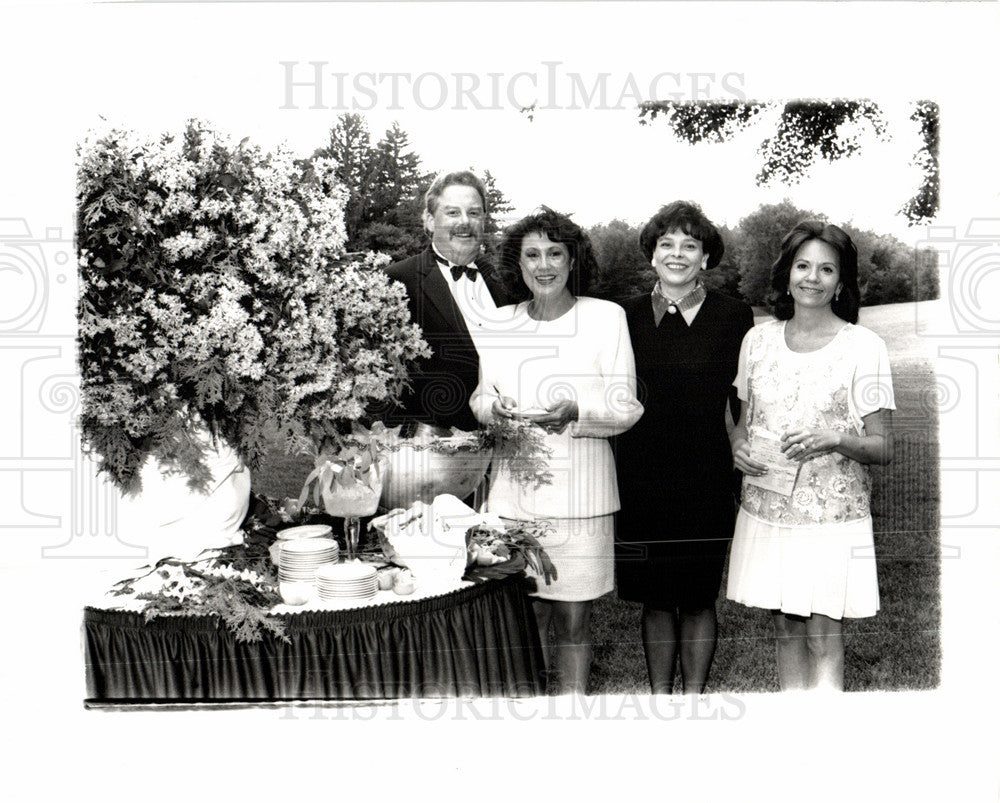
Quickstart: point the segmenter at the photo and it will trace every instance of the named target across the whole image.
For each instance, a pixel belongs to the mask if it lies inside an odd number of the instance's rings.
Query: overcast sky
[[[990,70],[982,25],[954,18],[965,39],[957,64],[942,72],[938,59],[914,59],[928,48],[927,31],[941,29],[941,17],[930,4],[812,4],[808,25],[790,26],[796,4],[575,4],[215,4],[65,7],[58,13],[19,11],[43,36],[10,39],[2,56],[11,108],[32,109],[31,123],[4,132],[17,154],[46,144],[50,163],[18,158],[5,165],[0,191],[7,207],[30,206],[24,194],[41,189],[40,175],[64,181],[72,142],[102,120],[152,133],[177,129],[191,116],[207,118],[238,139],[248,135],[264,144],[284,141],[301,154],[321,145],[340,110],[360,111],[367,116],[376,139],[394,119],[400,122],[428,171],[471,165],[491,171],[520,214],[542,203],[574,213],[585,225],[617,218],[643,222],[663,203],[676,198],[696,199],[716,221],[732,224],[762,203],[788,199],[831,217],[911,239],[919,236],[896,211],[917,189],[921,174],[908,163],[919,144],[910,102],[926,98],[943,102],[945,140],[942,153],[945,209],[962,216],[991,197],[964,190],[960,199],[949,190],[978,174],[986,157],[995,163],[990,132],[963,119],[980,113],[975,77]],[[799,186],[756,187],[757,146],[774,128],[771,114],[727,144],[691,146],[676,141],[663,122],[639,126],[636,101],[669,96],[722,99],[871,98],[882,104],[889,122],[889,141],[866,137],[861,155],[835,164],[819,163]],[[518,108],[536,103],[533,122]]]

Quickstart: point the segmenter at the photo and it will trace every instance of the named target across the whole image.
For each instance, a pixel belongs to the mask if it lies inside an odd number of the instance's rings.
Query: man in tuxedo
[[[439,175],[426,192],[423,216],[424,226],[431,239],[430,246],[420,254],[388,266],[388,275],[405,284],[412,320],[420,326],[434,354],[428,359],[418,361],[411,371],[411,390],[401,399],[402,407],[391,412],[386,423],[392,426],[409,420],[470,431],[478,426],[467,403],[478,383],[479,356],[477,340],[482,343],[497,315],[497,308],[508,303],[507,294],[492,267],[477,262],[484,236],[487,210],[485,186],[472,172],[461,171]]]

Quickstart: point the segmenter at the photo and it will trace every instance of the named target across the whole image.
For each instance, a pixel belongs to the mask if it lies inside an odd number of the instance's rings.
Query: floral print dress
[[[806,616],[817,612],[834,618],[874,616],[879,604],[870,508],[870,477],[866,466],[834,451],[804,461],[789,496],[745,482],[731,555],[727,596],[744,604]],[[747,409],[747,429],[750,446],[763,433],[777,438],[793,428],[825,429],[862,434],[863,417],[880,409],[895,409],[887,348],[879,337],[864,327],[847,324],[823,348],[807,353],[792,352],[785,342],[785,321],[771,321],[753,328],[744,339],[735,386]]]

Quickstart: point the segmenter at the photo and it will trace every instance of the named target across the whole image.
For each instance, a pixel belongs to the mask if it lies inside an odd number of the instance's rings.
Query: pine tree
[[[335,159],[338,165],[336,176],[346,187],[350,193],[345,212],[345,225],[348,239],[347,248],[355,251],[355,240],[360,229],[368,222],[370,198],[364,188],[371,186],[372,170],[374,159],[367,123],[362,115],[346,113],[340,116],[331,130],[328,145],[315,151],[314,155]]]
[[[331,130],[329,143],[313,154],[334,159],[338,164],[336,175],[348,189],[350,196],[345,212],[347,247],[349,251],[381,251],[396,260],[415,254],[423,248],[426,241],[422,217],[424,196],[434,176],[424,172],[418,155],[412,150],[408,135],[395,121],[374,145],[366,121],[362,115],[347,113],[340,116]],[[495,178],[488,170],[482,175],[487,192],[486,202],[489,212],[486,224],[487,251],[491,250],[493,239],[513,206],[496,184]]]

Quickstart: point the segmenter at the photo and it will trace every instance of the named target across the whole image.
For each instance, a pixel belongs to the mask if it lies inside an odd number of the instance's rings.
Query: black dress
[[[617,439],[615,456],[621,504],[616,530],[616,578],[619,597],[667,611],[676,607],[694,610],[711,606],[718,596],[722,571],[735,522],[734,474],[725,420],[726,402],[735,395],[733,387],[743,335],[754,325],[750,306],[710,290],[690,326],[680,313],[665,315],[657,328],[648,294],[624,302],[635,357],[638,397],[646,409],[638,424]]]

